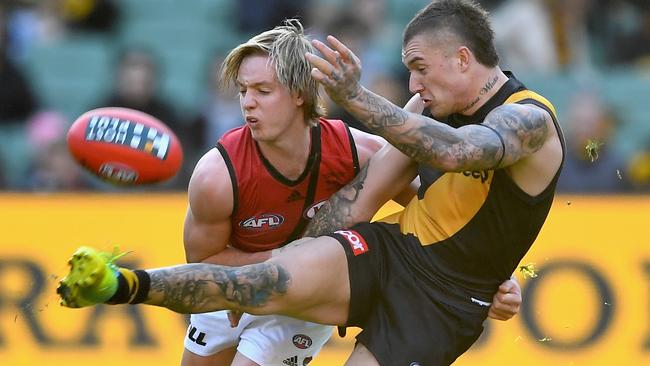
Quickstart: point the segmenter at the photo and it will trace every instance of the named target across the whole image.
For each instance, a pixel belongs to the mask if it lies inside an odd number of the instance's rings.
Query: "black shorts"
[[[481,308],[474,312],[468,312],[461,307],[457,307],[445,297],[445,289],[429,280],[425,268],[419,263],[427,256],[422,254],[426,250],[414,236],[401,234],[397,224],[375,223],[363,223],[330,235],[340,242],[347,254],[351,291],[348,325],[362,328],[362,332],[357,336],[357,341],[364,345],[375,357],[381,365],[390,366],[428,366],[449,365],[475,342],[483,330],[482,324],[487,315],[487,308]]]

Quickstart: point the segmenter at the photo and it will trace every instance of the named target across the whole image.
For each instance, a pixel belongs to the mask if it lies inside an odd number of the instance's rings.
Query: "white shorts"
[[[184,343],[185,349],[199,356],[208,356],[230,347],[237,346],[237,351],[259,365],[298,366],[307,365],[332,335],[334,327],[304,321],[288,317],[275,315],[259,316],[244,313],[237,328],[231,328],[226,311],[191,315],[190,322]]]

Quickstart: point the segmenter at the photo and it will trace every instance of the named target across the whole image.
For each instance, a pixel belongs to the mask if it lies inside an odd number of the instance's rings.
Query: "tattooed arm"
[[[471,125],[455,128],[418,114],[408,113],[381,97],[361,88],[356,96],[346,104],[346,108],[356,117],[385,138],[394,146],[417,162],[429,165],[444,171],[480,170],[509,166],[539,150],[548,139],[550,115],[540,108],[530,105],[510,104],[499,106],[487,115],[482,125]]]
[[[413,181],[417,173],[417,165],[408,157],[390,145],[386,145],[374,155],[362,169],[355,179],[332,196],[321,208],[308,226],[304,235],[314,237],[348,227],[356,223],[370,220],[383,204],[398,194]]]
[[[429,118],[403,110],[382,97],[370,92],[359,84],[361,66],[360,61],[347,47],[331,36],[327,39],[337,51],[334,51],[319,41],[314,41],[314,45],[322,54],[324,59],[312,54],[307,54],[308,59],[313,66],[312,75],[323,84],[329,96],[372,130],[378,133],[405,154],[418,162],[432,166],[443,171],[481,170],[507,166],[540,149],[549,136],[550,114],[536,106],[511,104],[495,108],[486,118],[483,125],[469,125],[457,129]],[[488,90],[494,86],[494,78],[483,89]]]
[[[359,154],[359,158],[363,165],[359,174],[349,183],[332,196],[320,209],[305,231],[304,236],[314,237],[340,229],[345,228],[362,221],[369,221],[384,203],[392,198],[398,197],[403,198],[402,203],[410,198],[415,192],[410,186],[416,176],[416,165],[405,155],[401,153],[389,144],[384,144],[383,148],[373,155],[367,153],[365,157]],[[405,109],[420,114],[424,108],[419,95],[415,95],[406,104]],[[367,138],[365,133],[352,134],[358,151],[371,140]]]

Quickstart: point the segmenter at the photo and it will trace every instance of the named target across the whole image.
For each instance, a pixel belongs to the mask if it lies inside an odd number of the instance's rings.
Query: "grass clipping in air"
[[[535,264],[533,263],[527,263],[529,264],[519,266],[519,271],[523,274],[524,278],[535,278],[538,276],[535,269]]]
[[[599,150],[603,143],[602,143],[597,140],[593,140],[589,139],[588,141],[587,139],[587,144],[585,147],[585,149],[590,160],[593,162],[598,159],[599,155]]]

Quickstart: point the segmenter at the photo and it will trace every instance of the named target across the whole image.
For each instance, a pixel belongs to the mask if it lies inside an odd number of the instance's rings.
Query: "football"
[[[127,185],[149,184],[164,181],[174,176],[182,166],[183,154],[179,139],[169,127],[153,116],[133,109],[112,107],[89,110],[74,121],[67,134],[67,142],[70,153],[78,163],[95,175],[114,184]]]

